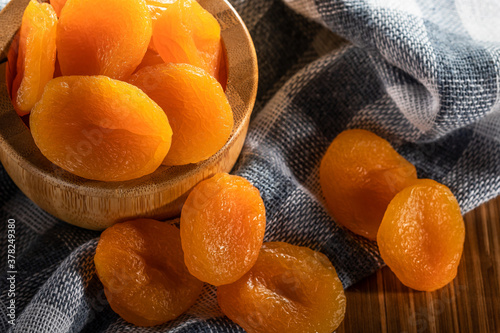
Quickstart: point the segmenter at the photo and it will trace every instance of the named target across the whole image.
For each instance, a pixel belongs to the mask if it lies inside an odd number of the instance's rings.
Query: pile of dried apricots
[[[232,110],[224,92],[225,80],[225,63],[219,25],[216,19],[194,0],[52,0],[50,4],[31,0],[24,13],[20,30],[8,52],[7,83],[13,107],[19,115],[29,117],[29,124],[34,141],[44,156],[59,167],[84,178],[103,181],[124,181],[150,174],[162,164],[172,166],[200,162],[212,156],[224,146],[231,134],[234,123]]]
[[[259,192],[247,179],[237,176],[220,173],[199,183],[189,195],[182,209],[179,230],[173,223],[144,219],[115,224],[103,232],[99,241],[94,259],[97,273],[104,286],[104,291],[112,309],[125,320],[136,325],[147,326],[157,325],[176,318],[194,304],[202,290],[204,282],[217,286],[217,297],[220,308],[225,315],[249,332],[312,332],[329,333],[335,330],[343,320],[346,303],[342,285],[333,266],[326,256],[310,249],[281,242],[263,242],[266,224],[265,207]]]

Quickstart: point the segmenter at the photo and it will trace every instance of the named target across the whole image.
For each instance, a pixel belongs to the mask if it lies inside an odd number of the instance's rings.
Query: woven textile
[[[266,206],[267,220],[266,240],[280,240],[309,247],[327,254],[346,288],[383,266],[375,244],[342,229],[330,217],[325,209],[318,181],[319,163],[329,144],[338,133],[347,128],[368,129],[387,139],[407,159],[416,165],[419,177],[434,179],[447,185],[456,196],[464,213],[500,194],[500,28],[497,17],[500,7],[498,0],[407,0],[274,0],[232,0],[233,4],[246,23],[253,37],[259,60],[259,92],[246,143],[233,173],[246,177],[260,190]],[[126,323],[110,309],[95,271],[93,257],[99,233],[74,227],[57,220],[37,207],[18,190],[4,171],[0,168],[0,235],[1,281],[0,331],[37,332],[243,332],[243,330],[223,316],[217,306],[214,287],[206,285],[197,304],[175,321],[153,328],[138,328]],[[7,322],[6,236],[8,219],[16,219],[17,280],[16,289],[17,325],[13,328]]]

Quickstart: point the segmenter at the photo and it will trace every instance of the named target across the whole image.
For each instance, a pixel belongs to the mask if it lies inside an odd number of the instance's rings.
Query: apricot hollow
[[[202,69],[188,64],[169,63],[143,68],[130,78],[129,82],[142,90],[164,110],[173,129],[172,146],[163,163],[167,165],[180,165],[199,162],[208,158],[222,148],[230,136],[234,123],[232,110],[221,86],[217,80]]]
[[[451,191],[445,186],[429,179],[423,179],[417,181],[412,185],[404,189],[394,197],[388,206],[377,235],[377,240],[380,252],[382,258],[404,285],[417,290],[432,291],[443,287],[455,278],[462,253],[465,236],[465,227],[459,206]]]
[[[115,79],[124,80],[129,77],[141,61],[146,52],[152,33],[152,24],[149,10],[144,0],[70,0],[65,5],[60,17],[57,30],[57,42],[58,58],[63,75],[104,75]]]
[[[191,273],[199,279],[216,286],[234,282],[247,272],[256,261],[262,244],[266,225],[265,208],[259,192],[252,184],[242,177],[220,173],[199,183],[189,195],[182,209],[180,221],[180,230],[186,265]]]
[[[41,96],[46,83],[52,79],[54,71],[56,52],[56,37],[57,17],[55,12],[49,4],[31,0],[24,12],[21,25],[18,42],[12,44],[8,59],[13,64],[8,67],[14,66],[13,62],[16,62],[16,69],[14,74],[11,68],[7,77],[7,81],[14,80],[7,86],[11,86],[11,99],[15,110],[21,116],[28,114]],[[18,50],[13,49],[18,46]]]
[[[215,77],[219,70],[219,61],[221,45],[220,32],[220,26],[216,19],[207,11],[194,0],[178,0],[170,4],[163,4],[164,10],[156,20],[153,36],[154,45],[165,62],[186,63],[202,68],[211,75]]]
[[[234,283],[218,287],[217,294],[218,302],[223,313],[250,333],[258,332],[265,333],[280,332],[297,333],[309,332],[329,333],[334,331],[342,322],[345,314],[346,301],[342,285],[333,266],[326,256],[309,248],[296,246],[282,242],[270,242],[263,245],[257,261],[250,271]]]
[[[166,116],[161,108],[139,89],[129,84],[102,76],[72,76],[53,79],[47,85],[40,101],[33,109],[30,119],[30,126],[35,143],[45,157],[58,166],[79,176],[89,179],[108,181],[122,181],[140,177],[150,173],[157,169],[165,157],[170,146],[172,132]]]
[[[398,192],[410,184],[417,177],[415,167],[395,151],[387,141],[368,131],[359,129],[353,129],[342,132],[333,140],[321,162],[320,169],[320,184],[328,209],[335,220],[353,232],[375,241],[377,235],[377,231],[389,202]]]
[[[50,4],[54,9],[57,15],[57,17],[60,17],[61,12],[67,0],[50,0]]]
[[[113,225],[102,233],[97,247],[94,259],[97,274],[103,285],[106,297],[112,309],[126,321],[138,326],[151,326],[161,324],[178,317],[194,304],[202,290],[204,284],[189,273],[184,263],[179,232],[178,228],[168,223],[147,219],[141,219]]]

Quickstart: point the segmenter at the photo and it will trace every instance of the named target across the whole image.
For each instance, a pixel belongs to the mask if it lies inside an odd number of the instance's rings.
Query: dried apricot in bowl
[[[465,236],[465,228],[459,206],[451,191],[445,186],[429,179],[423,179],[404,189],[393,198],[388,207],[378,232],[377,241],[382,258],[404,285],[417,290],[432,291],[440,288],[451,282],[455,278],[462,253]]]
[[[121,80],[128,78],[140,63],[147,49],[152,33],[152,23],[148,7],[143,0],[71,0],[66,3],[60,17],[57,30],[57,46],[58,58],[63,75],[102,75]]]
[[[41,97],[46,83],[52,79],[54,71],[56,54],[56,37],[57,17],[55,12],[49,4],[42,4],[35,0],[31,0],[24,12],[18,41],[19,45],[17,51],[14,45],[9,52],[9,68],[15,68],[12,62],[16,62],[15,71],[11,88],[11,99],[16,112],[21,116],[28,114],[36,103]],[[11,69],[9,75],[13,74]],[[11,81],[8,75],[7,80]]]
[[[177,0],[170,4],[163,4],[164,11],[156,20],[153,35],[153,39],[154,45],[165,62],[186,63],[202,68],[208,72],[211,76],[216,76],[219,70],[219,58],[221,55],[221,49],[220,26],[216,19],[207,11],[194,0]]]
[[[218,287],[217,296],[219,304],[223,313],[250,333],[257,332],[266,333],[277,332],[298,333],[309,332],[328,333],[332,332],[341,324],[345,313],[346,301],[342,285],[333,266],[326,256],[309,248],[296,246],[282,242],[270,242],[263,245],[257,261],[251,270],[235,283]]]
[[[84,178],[105,181],[122,181],[140,177],[156,170],[165,157],[170,147],[172,132],[166,116],[162,109],[138,88],[129,84],[102,76],[70,76],[53,79],[47,84],[41,99],[33,109],[30,118],[30,126],[34,141],[44,156],[53,163],[66,170]]]
[[[189,195],[182,209],[181,215],[180,230],[186,265],[191,273],[199,279],[217,286],[233,282],[245,274],[252,266],[257,259],[263,240],[266,222],[264,205],[259,192],[249,181],[241,177],[220,173],[199,183]]]
[[[160,324],[176,318],[193,305],[200,294],[204,283],[190,275],[184,263],[179,232],[178,228],[168,223],[147,219],[141,219],[117,224],[104,231],[101,235],[94,258],[97,274],[103,285],[106,297],[112,309],[128,322],[138,326],[151,326]]]
[[[130,78],[129,82],[142,90],[164,110],[169,120],[173,130],[172,145],[170,150],[163,163],[167,165],[180,165],[199,162],[208,158],[213,155],[224,146],[230,136],[234,123],[232,110],[220,84],[216,79],[200,68],[187,64],[168,63],[144,68],[139,71]]]
[[[395,151],[387,141],[368,131],[359,129],[343,131],[333,140],[321,162],[320,169],[320,182],[322,190],[328,209],[336,221],[355,233],[373,240],[377,238],[377,231],[389,202],[397,193],[416,179],[416,168]]]

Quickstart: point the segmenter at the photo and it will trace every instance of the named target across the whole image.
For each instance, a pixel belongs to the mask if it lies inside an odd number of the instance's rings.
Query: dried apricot
[[[220,173],[199,183],[189,195],[182,209],[180,227],[182,245],[184,252],[186,265],[191,273],[199,279],[216,286],[233,282],[245,274],[252,266],[257,259],[263,240],[266,222],[265,217],[265,208],[259,192],[251,183],[242,177]]]
[[[40,101],[33,109],[30,118],[31,131],[35,142],[41,151],[50,161],[64,169],[84,178],[107,181],[119,181],[132,179],[151,173],[159,166],[166,155],[170,146],[172,132],[165,114],[161,108],[139,89],[129,84],[102,76],[66,76],[51,80],[47,85]]]
[[[343,131],[333,140],[321,162],[320,169],[320,184],[329,210],[335,220],[353,232],[373,240],[376,239],[377,231],[388,204],[397,193],[416,179],[416,168],[395,151],[387,141],[368,131],[359,129]]]
[[[147,219],[141,219],[117,224],[105,230],[101,235],[94,259],[97,274],[103,285],[106,297],[112,309],[128,322],[140,326],[151,326],[160,324],[176,318],[194,304],[201,292],[204,283],[190,275],[184,263],[179,232],[178,228],[168,223]]]
[[[217,80],[200,68],[187,64],[168,63],[154,66],[146,67],[139,71],[130,78],[129,82],[141,89],[163,109],[167,115],[173,130],[172,146],[164,161],[165,165],[180,165],[199,162],[211,156],[224,146],[230,136],[234,123],[232,110],[221,86]]]
[[[210,75],[215,76],[218,72],[221,43],[220,36],[220,27],[216,19],[207,11],[194,0],[178,0],[173,3],[163,5],[164,10],[156,20],[153,36],[154,45],[165,62],[188,63],[206,70]]]
[[[50,0],[50,3],[54,9],[57,15],[57,17],[60,17],[61,12],[63,8],[64,7],[67,0]]]
[[[147,49],[152,33],[152,25],[149,10],[144,0],[71,0],[66,3],[60,17],[57,30],[57,43],[58,57],[63,75],[105,75],[115,79],[123,80],[129,77],[141,61]]]
[[[11,99],[16,112],[21,116],[28,114],[39,99],[47,82],[52,79],[54,71],[56,52],[56,35],[57,17],[52,7],[48,4],[42,4],[35,0],[31,0],[28,5],[23,15],[18,43],[17,59],[16,56],[15,43],[11,48],[12,52],[9,62],[16,60],[16,64],[15,76],[11,85]],[[9,82],[9,75],[7,79]]]
[[[462,253],[465,236],[465,228],[459,205],[452,193],[447,187],[429,179],[419,180],[396,195],[390,203],[384,216],[377,235],[377,241],[382,258],[404,285],[417,290],[432,291],[440,288],[451,282],[455,278]]]
[[[333,266],[326,256],[309,248],[296,246],[281,242],[270,242],[263,245],[257,261],[251,270],[235,283],[218,287],[217,294],[218,302],[223,313],[250,333],[256,332],[267,333],[276,332],[299,333],[308,332],[329,333],[334,331],[341,323],[345,313],[346,301],[342,285]]]
[[[140,70],[145,67],[161,64],[165,63],[157,52],[151,49],[148,49],[143,58],[141,62],[137,67],[134,73],[134,74],[138,72]]]

